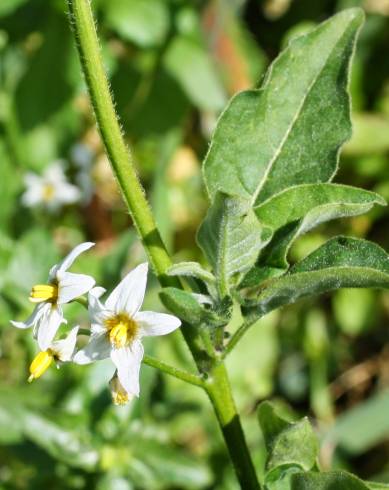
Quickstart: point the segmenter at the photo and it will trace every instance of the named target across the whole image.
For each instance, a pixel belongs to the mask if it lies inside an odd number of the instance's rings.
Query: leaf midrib
[[[302,99],[301,103],[287,130],[284,136],[275,152],[273,158],[269,162],[266,170],[255,191],[251,200],[251,206],[255,207],[254,206],[259,194],[263,187],[273,167],[281,152],[303,109],[306,101],[314,86],[318,80],[324,69],[327,65],[327,63],[333,52],[347,31],[347,28],[337,40],[333,46],[320,69],[308,87],[306,92]]]

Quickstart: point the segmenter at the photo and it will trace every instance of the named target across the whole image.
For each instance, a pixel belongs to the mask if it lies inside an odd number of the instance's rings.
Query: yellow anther
[[[111,392],[112,400],[115,405],[124,405],[128,403],[133,397],[128,394],[121,384],[116,374],[115,374],[113,378],[111,380],[109,384]]]
[[[128,339],[127,332],[127,324],[121,322],[117,324],[110,330],[109,334],[110,342],[117,348],[124,347],[126,344]]]
[[[54,356],[50,349],[48,350],[39,352],[33,360],[29,368],[30,374],[27,382],[31,382],[35,379],[39,378],[48,368],[52,362],[54,358]]]
[[[29,300],[32,302],[37,303],[46,301],[55,302],[58,297],[58,287],[55,285],[34,285],[30,293]]]
[[[137,323],[133,320],[125,313],[120,313],[104,321],[107,329],[107,334],[112,345],[117,348],[120,348],[131,343],[135,338],[137,334],[138,327]]]
[[[55,189],[53,185],[48,183],[46,184],[45,184],[42,190],[42,196],[44,201],[48,202],[52,200],[55,194]]]

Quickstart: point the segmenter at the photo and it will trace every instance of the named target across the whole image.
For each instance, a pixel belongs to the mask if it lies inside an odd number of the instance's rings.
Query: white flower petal
[[[105,335],[92,335],[87,345],[82,349],[77,352],[73,358],[73,362],[80,364],[88,364],[94,361],[105,359],[109,357],[111,349],[110,343],[108,341]]]
[[[50,304],[46,303],[39,303],[35,308],[30,316],[29,316],[25,322],[10,321],[12,325],[18,328],[23,329],[29,328],[33,326],[35,327],[36,325],[44,314],[45,314],[45,310],[47,310],[51,307]]]
[[[66,177],[64,171],[64,167],[66,163],[64,159],[60,159],[52,162],[46,169],[43,175],[45,179],[49,181],[53,184],[57,184],[59,182],[66,180]]]
[[[81,196],[81,191],[75,186],[66,182],[62,182],[56,186],[57,197],[60,202],[64,204],[70,204],[75,203],[80,200]]]
[[[89,293],[90,294],[97,298],[100,298],[106,291],[106,289],[100,286],[95,286],[97,287],[92,288]]]
[[[105,291],[105,289],[100,287],[95,287],[89,291],[88,298],[88,309],[92,324],[92,331],[96,332],[100,329],[106,330],[104,326],[103,327],[104,320],[113,315],[113,312],[108,311],[104,305],[100,302],[99,298]]]
[[[94,286],[95,282],[94,278],[88,275],[71,273],[69,272],[58,272],[57,275],[59,277],[58,292],[58,298],[57,303],[62,304],[67,303],[80,296],[86,293]]]
[[[77,334],[80,326],[75,326],[77,327],[72,328],[66,338],[56,341],[51,344],[51,348],[54,352],[59,360],[63,362],[70,361],[75,348],[77,339]]]
[[[27,207],[33,207],[39,204],[43,201],[42,194],[42,188],[40,184],[35,185],[35,186],[28,188],[22,196],[21,199],[22,204]]]
[[[30,188],[38,186],[40,187],[43,181],[42,177],[35,173],[31,172],[27,172],[24,176],[23,178],[25,186]]]
[[[111,354],[111,358],[117,369],[119,381],[127,392],[132,395],[139,396],[139,372],[144,352],[142,344],[138,341],[134,341],[130,346],[117,349],[112,349]]]
[[[126,275],[125,277],[113,291],[108,298],[106,302],[106,306],[109,310],[113,310],[117,313],[123,312],[127,312],[130,317],[135,315],[139,310],[142,304],[145,292],[147,279],[148,265],[146,262],[138,266]]]
[[[162,313],[158,313],[147,311],[137,312],[134,319],[139,325],[142,336],[155,336],[164,335],[168,334],[177,329],[181,325],[181,321],[176,317],[172,315]]]
[[[53,266],[50,271],[49,276],[49,280],[56,279],[57,272],[63,272],[67,270],[72,265],[74,261],[80,254],[89,249],[95,245],[93,242],[84,242],[75,247],[60,263]]]
[[[59,307],[53,305],[49,305],[50,307],[43,317],[41,318],[38,326],[37,335],[38,344],[41,350],[44,351],[48,349],[54,338],[60,325],[67,322],[66,321],[63,316],[62,309]]]

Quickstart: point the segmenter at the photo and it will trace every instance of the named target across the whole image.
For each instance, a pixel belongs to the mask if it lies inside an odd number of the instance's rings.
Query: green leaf
[[[111,0],[108,2],[104,2],[104,7],[107,25],[113,29],[124,39],[135,43],[142,47],[148,47],[161,44],[167,33],[169,26],[169,18],[168,7],[164,1],[158,0]]]
[[[68,111],[72,109],[67,105],[75,90],[74,82],[71,78],[71,71],[75,64],[75,52],[67,20],[64,16],[52,12],[42,33],[43,42],[41,47],[34,54],[31,63],[18,84],[15,96],[15,101],[17,117],[21,127],[21,131],[26,132],[38,127],[42,130],[41,125],[48,123],[48,119],[58,114],[62,111]],[[31,157],[27,155],[29,162]],[[42,146],[46,142],[42,141]]]
[[[265,490],[291,490],[291,479],[293,475],[297,473],[301,473],[301,467],[297,465],[282,465],[275,468],[267,473],[265,477]]]
[[[345,185],[331,184],[307,184],[293,187],[285,190],[255,208],[255,212],[262,225],[273,227],[273,230],[278,230],[267,248],[269,251],[264,250],[264,256],[260,262],[272,267],[288,268],[287,254],[292,244],[296,238],[322,223],[336,218],[353,216],[365,213],[371,209],[374,204],[386,205],[385,199],[375,193]]]
[[[165,307],[181,319],[192,325],[198,325],[208,318],[210,314],[198,301],[194,295],[188,292],[173,287],[169,287],[163,289],[160,293],[160,298]]]
[[[245,309],[246,313],[255,312],[261,315],[281,306],[292,303],[303,297],[322,293],[343,287],[366,287],[389,288],[389,256],[380,246],[368,241],[354,238],[342,237],[335,237],[324,244],[303,260],[291,268],[288,274],[269,282],[268,286],[261,292],[251,307]]]
[[[95,469],[99,458],[99,456],[95,448],[91,446],[88,442],[84,441],[82,435],[76,430],[69,430],[61,426],[30,411],[26,411],[21,414],[23,427],[23,431],[26,437],[45,450],[54,458],[75,467],[82,468],[88,471]]]
[[[363,23],[364,15],[361,9],[345,10],[328,20],[306,35],[295,39],[271,66],[261,89],[242,92],[233,98],[219,120],[204,166],[204,175],[209,194],[213,198],[218,190],[236,194],[256,204],[295,184],[326,182],[332,179],[337,169],[339,148],[351,135],[350,106],[347,91],[349,67],[358,31]]]
[[[212,267],[217,280],[219,291],[222,297],[228,294],[231,286],[239,282],[241,275],[248,271],[256,262],[259,252],[270,240],[272,233],[270,228],[261,225],[246,200],[228,196],[218,193],[198,231],[197,240]]]
[[[8,15],[12,13],[23,4],[27,2],[27,0],[2,0],[0,4],[0,17]]]
[[[167,274],[171,276],[185,276],[194,277],[203,281],[207,283],[215,284],[215,278],[212,273],[203,268],[199,263],[195,262],[181,262],[172,266],[167,270]]]
[[[335,472],[321,473],[300,473],[292,476],[292,481],[291,490],[368,490],[369,488],[367,485],[355,476],[343,471],[333,471]]]
[[[169,74],[176,79],[190,100],[199,108],[206,111],[219,111],[224,107],[226,100],[224,89],[210,58],[207,50],[194,40],[181,36],[177,36],[172,42],[164,58],[164,64]]]
[[[318,453],[318,441],[307,418],[304,418],[297,422],[291,422],[282,417],[277,411],[275,405],[269,402],[263,402],[258,409],[258,418],[264,437],[268,454],[266,466],[268,470],[284,465],[296,465],[305,470],[309,470],[314,467]]]

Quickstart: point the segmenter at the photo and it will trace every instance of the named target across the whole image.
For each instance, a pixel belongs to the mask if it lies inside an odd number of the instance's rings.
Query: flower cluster
[[[93,246],[90,241],[77,246],[58,264],[53,266],[49,273],[47,284],[32,286],[29,300],[38,304],[29,318],[24,322],[11,322],[15,327],[23,329],[33,327],[33,333],[37,341],[40,351],[31,363],[29,382],[40,377],[53,362],[59,367],[62,362],[72,361],[78,364],[86,364],[110,357],[117,370],[110,383],[113,400],[116,404],[124,404],[134,396],[139,396],[139,372],[144,352],[141,340],[145,336],[165,335],[177,329],[181,323],[175,316],[147,311],[140,311],[146,288],[148,268],[147,263],[143,263],[127,274],[103,303],[101,297],[105,292],[105,288],[95,287],[95,280],[90,276],[68,272],[69,268],[80,254]],[[63,311],[63,305],[79,298],[88,292],[88,310],[90,319],[89,342],[75,353],[79,327],[75,326],[64,339],[55,340],[60,325],[67,323]]]

